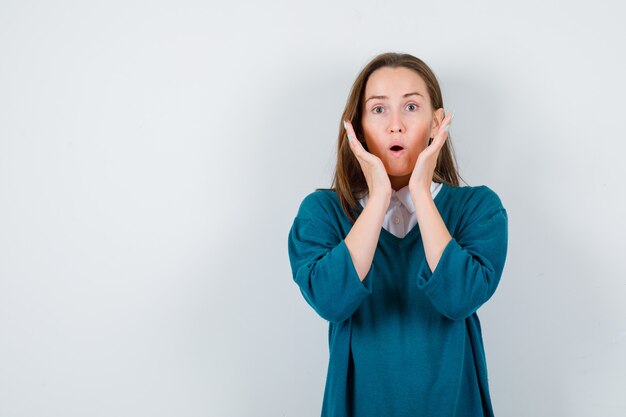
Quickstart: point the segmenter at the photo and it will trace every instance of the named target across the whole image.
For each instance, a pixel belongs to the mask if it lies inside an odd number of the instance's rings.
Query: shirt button
[[[399,224],[400,221],[399,217],[394,217],[393,221],[395,225]]]

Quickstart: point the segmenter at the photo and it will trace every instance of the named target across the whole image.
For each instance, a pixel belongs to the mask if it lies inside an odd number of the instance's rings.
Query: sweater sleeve
[[[330,224],[323,210],[308,210],[306,199],[292,225],[288,238],[288,251],[293,277],[308,304],[323,318],[331,322],[341,322],[349,318],[356,310],[367,295],[371,294],[368,277],[361,283],[344,240]]]
[[[508,216],[497,195],[485,187],[489,192],[486,198],[481,200],[479,205],[467,204],[465,217],[457,232],[446,246],[434,271],[431,272],[427,264],[420,271],[417,284],[429,298],[436,309],[445,316],[453,320],[461,320],[470,316],[493,295],[501,277],[506,259],[508,235]]]

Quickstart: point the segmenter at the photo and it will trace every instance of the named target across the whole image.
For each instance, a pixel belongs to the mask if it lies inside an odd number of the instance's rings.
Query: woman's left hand
[[[444,118],[436,135],[431,144],[424,149],[419,155],[415,166],[409,181],[409,189],[411,193],[426,191],[429,195],[434,172],[439,154],[448,136],[448,130],[454,113],[451,113]]]

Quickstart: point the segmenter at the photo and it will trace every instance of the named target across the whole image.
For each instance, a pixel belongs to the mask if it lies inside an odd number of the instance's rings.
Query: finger
[[[350,121],[346,120],[344,120],[344,127],[346,131],[350,138],[354,140],[356,139],[358,143],[358,140],[355,133],[352,125]]]
[[[445,117],[440,128],[430,146],[435,145],[435,147],[441,148],[445,143],[449,135],[449,131],[454,113],[455,112],[451,112]]]
[[[438,133],[440,133],[443,131],[448,131],[451,125],[454,114],[454,112],[451,112],[446,115],[442,121]]]
[[[451,124],[454,117],[454,111],[450,111],[452,112],[448,113],[444,119],[448,119],[448,123],[446,124]]]
[[[432,149],[432,153],[434,154],[438,154],[445,144],[446,141],[448,137],[448,133],[447,131],[442,129],[442,131],[437,134],[435,138],[431,144],[427,149]]]
[[[447,138],[447,132],[443,131],[437,134],[430,145],[425,148],[420,154],[418,158],[427,159],[433,158],[437,159],[439,154],[441,150],[444,145]]]
[[[356,157],[365,160],[367,159],[369,154],[363,147],[361,143],[357,138],[351,123],[348,121],[344,121],[344,126],[348,135],[349,135],[352,140],[348,139],[349,145]]]

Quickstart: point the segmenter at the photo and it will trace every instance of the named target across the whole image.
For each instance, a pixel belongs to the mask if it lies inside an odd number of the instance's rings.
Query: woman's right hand
[[[368,199],[382,199],[388,204],[392,194],[391,184],[387,173],[381,160],[375,155],[365,150],[356,135],[352,126],[351,122],[346,120],[343,124],[348,135],[349,146],[358,161],[360,165],[368,186],[369,194]]]

